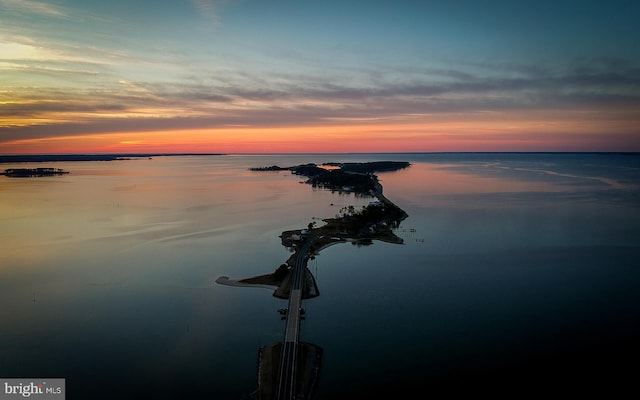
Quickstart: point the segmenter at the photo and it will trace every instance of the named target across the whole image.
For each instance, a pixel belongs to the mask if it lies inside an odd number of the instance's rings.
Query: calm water
[[[248,167],[335,161],[411,160],[410,169],[379,174],[386,195],[409,214],[397,234],[405,239],[403,246],[377,242],[370,246],[337,245],[324,250],[310,266],[316,276],[321,296],[303,303],[308,315],[302,327],[302,340],[324,347],[323,369],[317,398],[378,398],[382,390],[394,388],[400,398],[415,388],[432,395],[444,389],[517,393],[568,391],[617,390],[635,383],[639,355],[640,312],[640,156],[548,154],[450,154],[372,155],[293,155],[165,157],[107,162],[52,163],[73,173],[64,176],[23,179],[0,177],[0,377],[65,377],[69,399],[121,398],[238,399],[256,388],[256,356],[259,347],[282,339],[284,326],[275,310],[287,304],[264,289],[220,286],[213,282],[221,275],[240,278],[272,272],[291,255],[277,237],[283,230],[303,228],[315,218],[333,217],[343,205],[361,205],[370,201],[314,189],[286,172],[248,172]],[[0,165],[5,168],[35,165]]]

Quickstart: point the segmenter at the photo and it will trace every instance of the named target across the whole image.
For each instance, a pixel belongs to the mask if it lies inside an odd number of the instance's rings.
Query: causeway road
[[[309,236],[304,243],[298,250],[296,259],[291,274],[291,287],[289,296],[288,309],[286,316],[286,325],[283,346],[280,361],[278,375],[278,384],[276,390],[276,399],[281,400],[289,400],[296,399],[297,393],[297,378],[299,341],[302,297],[307,263],[311,247],[314,241],[313,237]]]

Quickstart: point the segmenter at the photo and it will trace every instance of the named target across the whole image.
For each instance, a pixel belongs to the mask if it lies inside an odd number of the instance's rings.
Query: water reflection
[[[75,398],[109,399],[127,397],[236,399],[256,388],[256,348],[283,339],[283,326],[276,312],[284,301],[258,290],[230,288],[213,283],[218,276],[257,276],[273,270],[291,256],[279,236],[284,231],[297,230],[353,204],[357,209],[373,200],[311,188],[290,172],[256,173],[247,170],[251,166],[333,161],[409,160],[413,167],[397,172],[378,173],[386,195],[410,215],[397,231],[404,245],[377,241],[374,246],[331,246],[309,263],[321,295],[303,303],[308,317],[302,327],[305,340],[323,346],[323,372],[317,398],[374,398],[389,387],[406,389],[397,396],[409,397],[413,389],[473,387],[474,395],[509,383],[555,393],[557,385],[575,395],[586,381],[611,389],[635,385],[634,371],[626,367],[640,357],[636,343],[640,333],[640,278],[637,257],[640,240],[640,201],[638,156],[596,155],[364,155],[172,157],[112,162],[55,164],[72,174],[56,177],[0,180],[0,361],[0,376],[63,376]],[[620,185],[576,176],[608,178]]]

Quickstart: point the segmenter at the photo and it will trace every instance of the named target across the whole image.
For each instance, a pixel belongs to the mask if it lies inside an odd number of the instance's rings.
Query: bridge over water
[[[302,307],[302,301],[304,297],[304,290],[305,278],[308,272],[307,264],[314,241],[313,237],[309,237],[297,251],[294,265],[289,273],[289,282],[290,286],[284,336],[284,341],[266,346],[260,349],[258,371],[258,398],[280,400],[309,399],[313,393],[318,377],[322,352],[321,348],[313,344],[300,342],[300,324],[304,314]]]

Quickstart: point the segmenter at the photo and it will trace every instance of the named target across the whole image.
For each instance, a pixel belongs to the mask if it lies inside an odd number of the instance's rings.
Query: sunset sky
[[[395,152],[418,151],[640,151],[640,1],[513,1],[421,1],[135,0],[0,0],[0,154],[41,153],[192,152]]]

